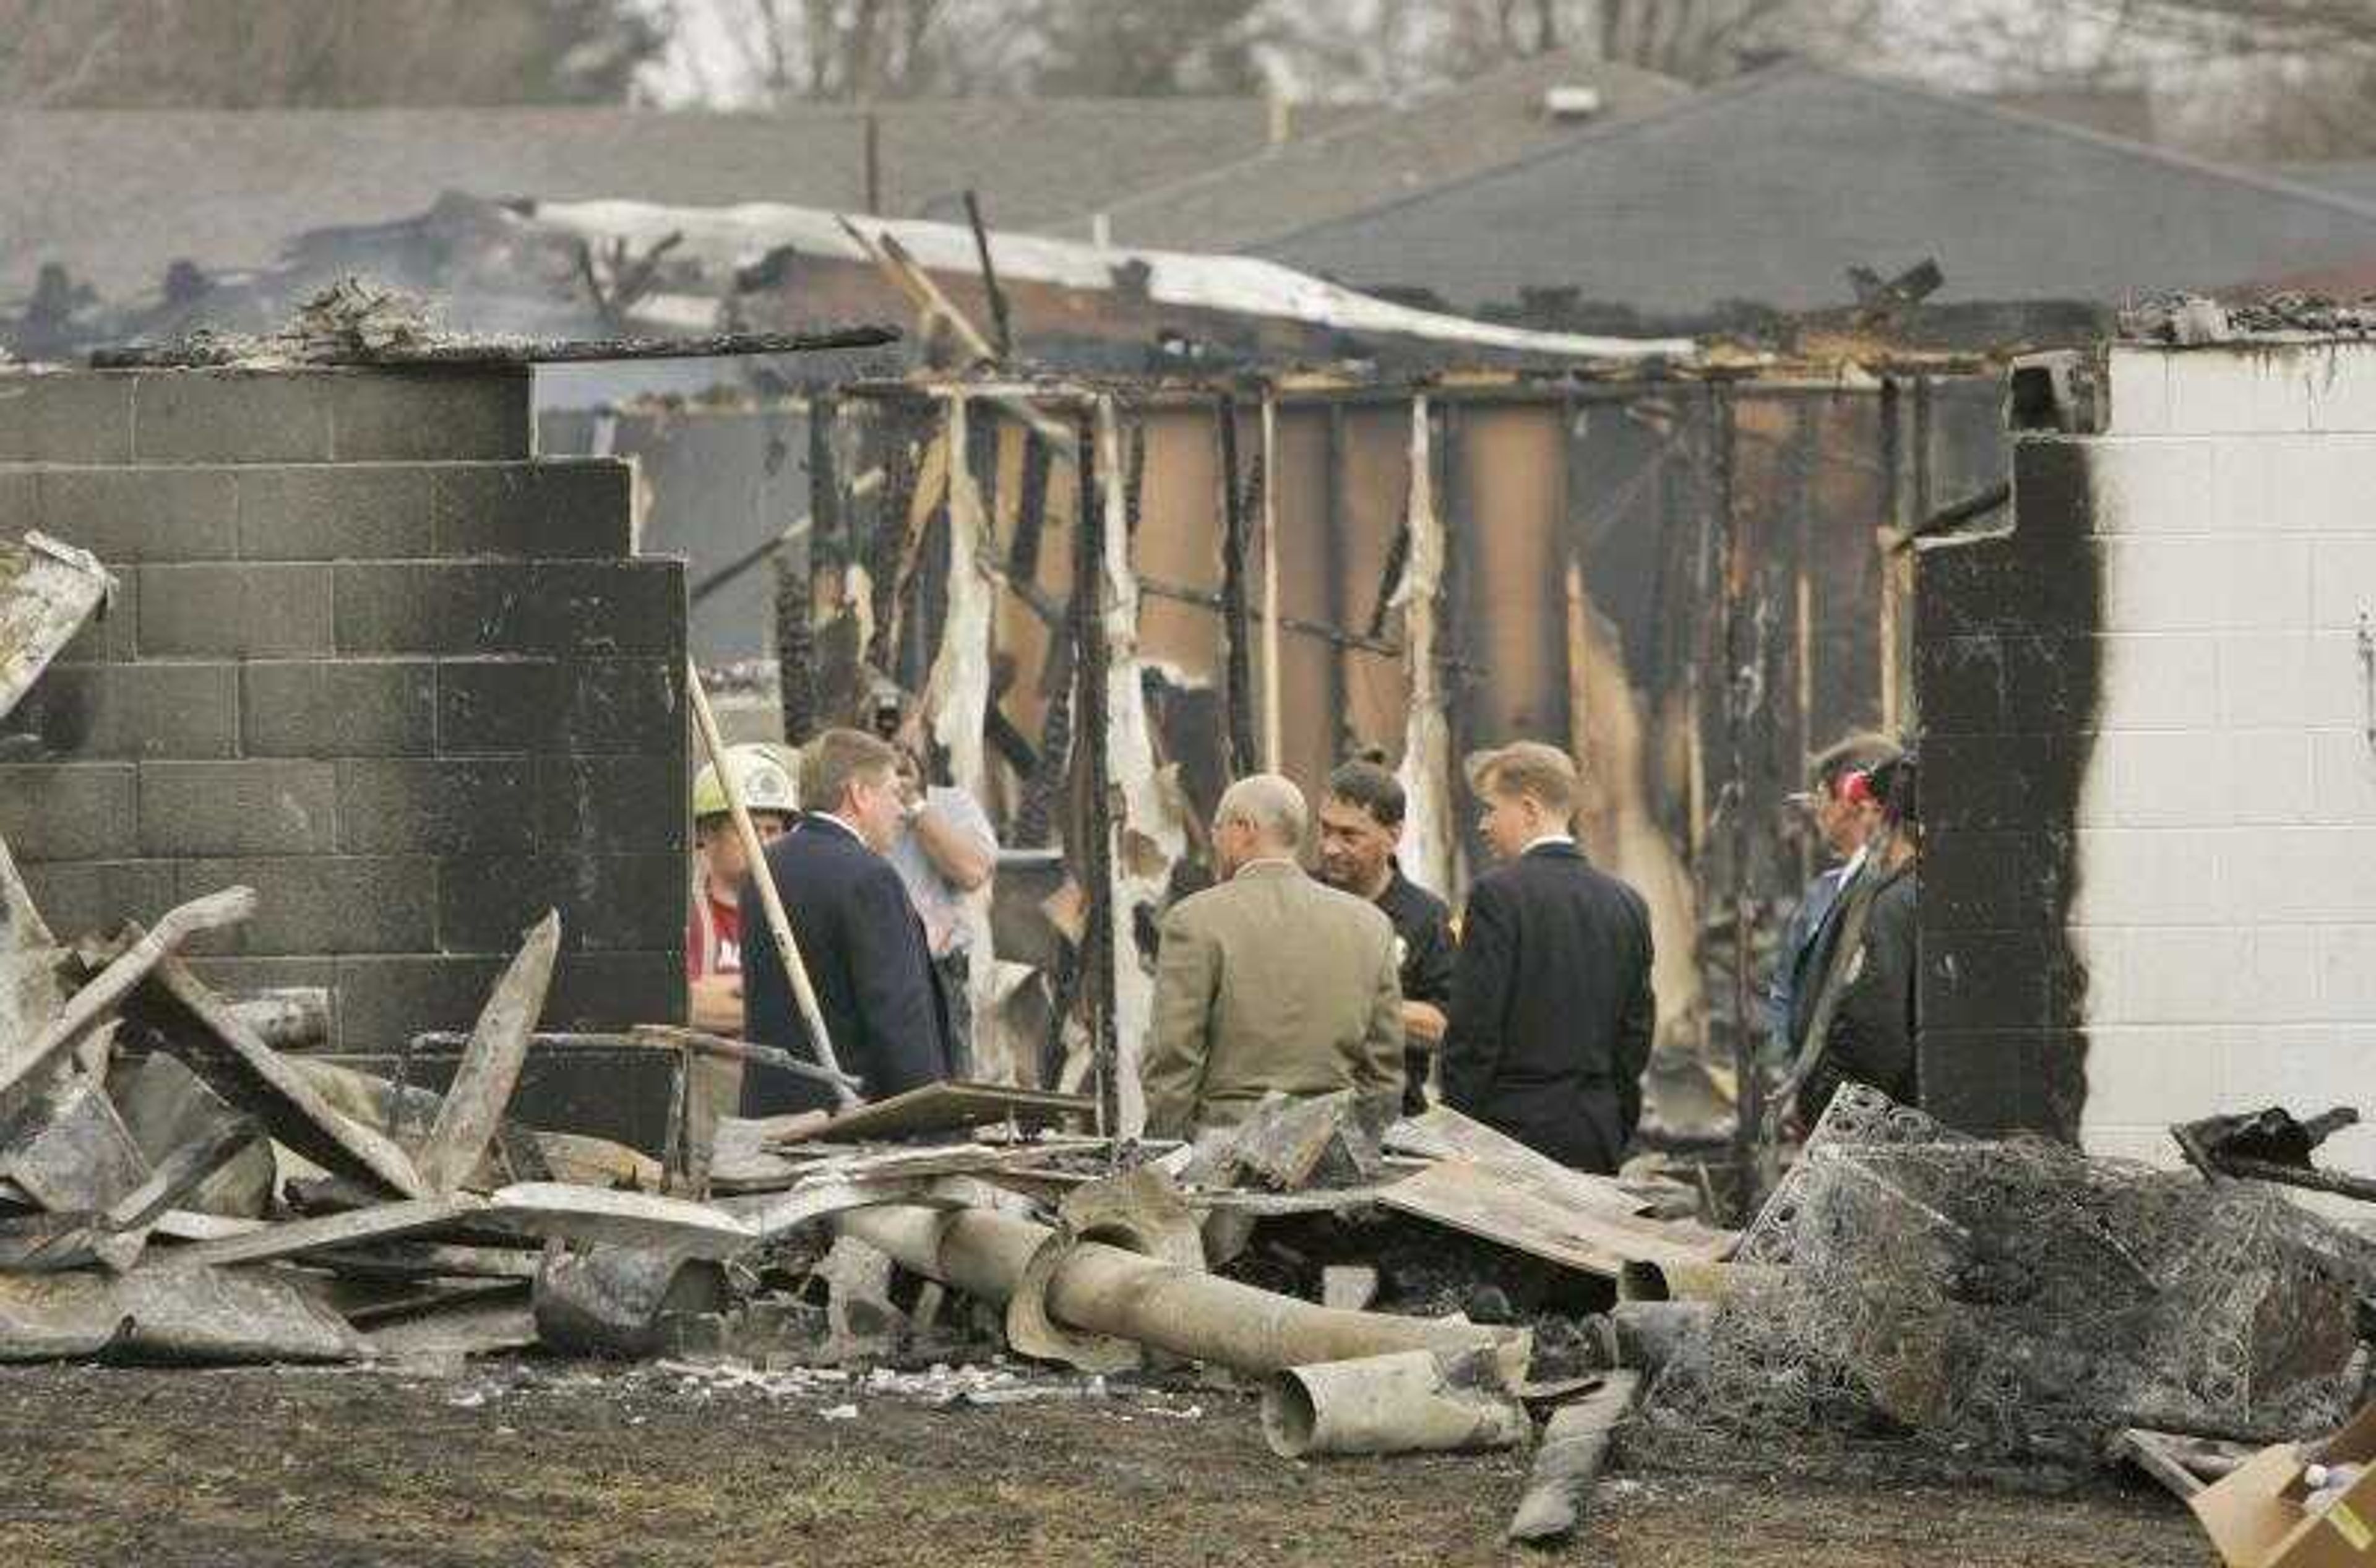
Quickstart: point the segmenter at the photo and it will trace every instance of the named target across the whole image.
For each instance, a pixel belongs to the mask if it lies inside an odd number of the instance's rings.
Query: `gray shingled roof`
[[[1490,73],[1403,109],[1362,113],[1270,149],[1103,203],[1084,193],[1072,220],[1049,230],[1068,237],[1087,237],[1094,210],[1105,211],[1114,244],[1188,250],[1238,249],[1502,164],[1574,136],[1582,122],[1554,120],[1543,110],[1544,94],[1554,86],[1589,87],[1602,101],[1591,125],[1634,115],[1687,98],[1692,90],[1678,80],[1628,66],[1584,61],[1562,51]]]
[[[2376,248],[2376,206],[1908,86],[1792,65],[1745,77],[1669,108],[1578,136],[1504,166],[1258,246],[1263,254],[1360,287],[1425,286],[1462,308],[1514,300],[1526,287],[1577,287],[1586,301],[1614,301],[1669,315],[1694,315],[1732,300],[1800,310],[1847,303],[1850,265],[1887,273],[1935,256],[1946,273],[1942,300],[2073,300],[2112,303],[2137,290],[2203,288],[2358,256]]]
[[[864,113],[853,109],[818,107],[765,115],[576,109],[303,111],[0,111],[0,299],[24,291],[41,262],[58,259],[113,299],[153,291],[170,260],[186,256],[211,269],[269,265],[289,237],[316,228],[382,221],[419,213],[447,189],[486,197],[622,198],[697,205],[773,200],[855,210],[863,204]],[[1266,106],[1253,99],[924,101],[878,107],[885,214],[909,216],[975,184],[994,224],[1025,227],[1260,150],[1269,135]],[[1299,129],[1321,130],[1348,112],[1323,109],[1299,115]]]
[[[2271,177],[2309,185],[2354,200],[2376,203],[2376,160],[2349,160],[2287,162],[2263,166],[2262,172]]]

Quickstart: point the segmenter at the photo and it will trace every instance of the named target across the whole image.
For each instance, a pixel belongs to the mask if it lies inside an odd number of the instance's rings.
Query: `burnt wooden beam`
[[[1324,427],[1322,515],[1325,609],[1327,623],[1342,627],[1351,608],[1344,567],[1348,548],[1344,491],[1345,421],[1342,406],[1331,404],[1326,411]],[[1346,752],[1350,735],[1348,678],[1345,641],[1330,638],[1326,690],[1332,726],[1329,751],[1332,759]]]
[[[1814,699],[1816,538],[1815,473],[1821,461],[1821,407],[1803,403],[1792,409],[1793,433],[1787,480],[1792,530],[1792,696],[1795,742],[1788,776],[1795,780],[1803,778],[1815,754]],[[1800,834],[1799,874],[1802,885],[1815,874],[1820,846],[1814,833]]]
[[[821,728],[817,693],[816,650],[814,622],[815,585],[825,540],[838,538],[840,499],[832,438],[838,401],[828,392],[812,399],[808,411],[809,529],[804,542],[788,537],[775,547],[778,565],[776,636],[778,668],[778,700],[787,743],[804,745]]]
[[[561,924],[557,912],[549,911],[530,931],[481,1012],[434,1122],[416,1158],[417,1170],[432,1191],[449,1194],[477,1168],[508,1106],[533,1030],[545,1002],[559,947]]]
[[[1008,302],[996,274],[987,231],[976,191],[968,186],[962,195],[974,242],[992,322],[992,341],[999,362],[1003,363],[1012,355],[1013,344]]]
[[[1099,453],[1094,411],[1083,411],[1076,429],[1078,505],[1074,559],[1076,602],[1075,685],[1087,808],[1084,838],[1075,854],[1089,897],[1081,945],[1100,1132],[1111,1136],[1120,1131],[1117,1030],[1114,1008],[1116,952],[1112,931],[1112,783],[1107,703],[1110,650],[1107,644],[1101,585],[1106,546],[1106,516],[1099,488]]]
[[[1025,428],[1024,461],[1017,503],[1015,537],[1008,550],[1010,584],[1038,584],[1047,517],[1048,489],[1053,456],[1050,444],[1036,430]]]
[[[1279,629],[1314,637],[1344,648],[1359,649],[1397,659],[1402,653],[1401,644],[1384,636],[1348,630],[1343,627],[1288,614],[1278,617]],[[1138,580],[1141,593],[1227,613],[1226,597],[1222,593],[1144,576]],[[1250,608],[1244,613],[1249,624],[1259,624],[1263,619],[1260,612]]]
[[[403,1201],[279,1223],[240,1235],[192,1245],[175,1253],[178,1263],[219,1266],[256,1263],[323,1251],[402,1239],[444,1228],[481,1212],[483,1201],[467,1196],[446,1196]]]
[[[993,702],[985,714],[985,738],[988,743],[1018,776],[1028,779],[1037,772],[1040,762],[1038,751],[998,705]]]
[[[1880,391],[1878,445],[1883,505],[1882,538],[1902,536],[1907,517],[1904,387],[1898,378],[1884,378]],[[1885,556],[1881,563],[1877,661],[1882,728],[1894,734],[1898,726],[1902,701],[1895,654],[1902,607],[1897,593],[1897,577]]]
[[[1729,387],[1713,386],[1710,391],[1710,420],[1713,546],[1723,574],[1721,630],[1725,675],[1726,791],[1730,826],[1732,1048],[1737,1111],[1731,1149],[1740,1186],[1742,1213],[1752,1213],[1763,1196],[1759,1160],[1764,1117],[1764,1088],[1753,986],[1752,864],[1755,819],[1749,808],[1749,707],[1758,684],[1752,608],[1748,601],[1756,565],[1737,506],[1734,439],[1737,411]]]
[[[1408,562],[1413,541],[1408,500],[1401,511],[1402,522],[1390,546],[1386,560],[1382,571],[1365,636],[1372,640],[1381,638],[1394,606],[1395,598],[1400,590]]]
[[[339,1113],[299,1069],[258,1039],[219,997],[176,959],[169,956],[159,962],[126,1010],[141,1016],[216,1092],[236,1107],[251,1111],[276,1140],[332,1173],[382,1185],[407,1198],[427,1196],[425,1183],[403,1149],[384,1135]]]
[[[1253,728],[1254,690],[1251,666],[1251,621],[1248,611],[1247,536],[1244,493],[1241,491],[1238,430],[1234,399],[1225,393],[1216,400],[1215,412],[1219,447],[1219,480],[1222,517],[1223,581],[1221,601],[1225,646],[1223,703],[1228,744],[1227,771],[1233,778],[1253,770],[1257,754]]]
[[[14,1116],[39,1086],[47,1068],[109,1018],[189,940],[199,934],[243,922],[253,915],[258,900],[251,889],[234,886],[182,905],[161,916],[153,931],[142,932],[134,928],[124,950],[74,993],[46,1027],[0,1068],[0,1120]]]

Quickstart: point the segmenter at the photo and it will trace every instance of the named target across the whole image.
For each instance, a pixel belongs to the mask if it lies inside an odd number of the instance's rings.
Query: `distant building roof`
[[[1689,317],[1741,300],[1793,311],[1847,303],[1852,265],[1886,276],[1931,256],[1946,273],[1941,301],[2054,300],[2112,302],[2136,291],[2206,287],[2358,255],[2376,246],[2376,207],[2251,172],[2217,165],[1918,88],[1792,64],[1756,74],[1648,113],[1582,132],[1505,165],[1259,245],[1261,253],[1365,289],[1428,288],[1461,309],[1515,300],[1527,289],[1575,289],[1586,301],[1622,301],[1645,313]]]
[[[1093,213],[1103,211],[1114,244],[1198,250],[1241,248],[1502,164],[1572,137],[1581,128],[1645,112],[1689,97],[1686,84],[1646,71],[1580,59],[1558,51],[1487,74],[1401,109],[1363,111],[1281,145],[1108,200],[1085,192],[1069,208],[1070,220],[1050,230],[1075,238],[1090,233]],[[1546,95],[1559,89],[1584,89],[1598,104],[1586,114],[1554,114]]]
[[[2376,203],[2376,159],[2282,162],[2263,166],[2263,172],[2271,177],[2315,187],[2350,199]]]
[[[2143,89],[2044,89],[1989,93],[1983,101],[2000,108],[2141,143],[2156,142],[2158,129],[2152,93]]]
[[[1692,356],[1697,346],[1688,339],[1631,339],[1537,331],[1420,310],[1360,294],[1255,256],[1102,248],[1052,237],[1002,232],[990,236],[993,263],[1004,286],[1035,284],[1087,294],[1127,291],[1159,305],[1294,322],[1351,334],[1397,336],[1474,350],[1496,350],[1572,361],[1676,359]],[[754,262],[786,248],[798,256],[862,262],[865,255],[830,212],[773,203],[707,209],[615,201],[541,204],[531,223],[596,243],[624,241],[639,251],[671,234],[683,236],[678,256],[710,280],[731,278]],[[876,240],[888,234],[927,272],[971,279],[979,268],[974,239],[967,226],[928,220],[868,220],[852,225]],[[719,300],[712,294],[656,291],[638,309],[674,331],[714,330]]]
[[[855,211],[865,205],[865,111],[819,106],[766,114],[553,108],[331,111],[0,111],[0,298],[25,293],[42,261],[57,261],[113,299],[154,291],[170,262],[185,256],[211,271],[271,264],[289,237],[312,229],[389,220],[419,212],[448,190],[488,197],[620,198],[712,206],[763,199]],[[886,215],[948,214],[949,197],[974,185],[992,221],[1008,227],[1044,221],[1261,150],[1269,138],[1269,108],[1257,99],[922,101],[877,105],[881,207]],[[1322,107],[1298,112],[1298,129],[1321,130],[1349,112]]]

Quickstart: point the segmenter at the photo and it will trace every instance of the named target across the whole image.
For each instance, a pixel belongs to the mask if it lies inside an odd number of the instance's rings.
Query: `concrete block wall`
[[[1926,554],[1919,615],[1927,814],[1933,817],[1924,885],[1924,1063],[1946,1084],[1969,1079],[1968,1120],[2020,1123],[2023,1071],[2041,1069],[2076,1099],[2061,1107],[2093,1149],[2168,1161],[2169,1122],[2280,1102],[2304,1114],[2345,1103],[2376,1106],[2376,344],[2254,345],[2195,349],[2113,347],[2101,359],[2092,430],[2020,439],[2011,538]],[[2358,1128],[2329,1146],[2335,1162],[2376,1170],[2376,1130]]]
[[[546,906],[561,909],[566,941],[545,1025],[593,1029],[679,1016],[683,1001],[685,581],[681,561],[633,558],[633,467],[617,459],[539,460],[526,373],[185,371],[0,376],[0,529],[38,529],[92,550],[117,573],[123,590],[104,619],[87,627],[0,729],[0,826],[49,921],[64,934],[104,930],[234,881],[261,894],[258,918],[200,946],[200,971],[223,986],[327,985],[335,989],[335,1046],[350,1052],[390,1050],[422,1029],[467,1028],[525,926]]]

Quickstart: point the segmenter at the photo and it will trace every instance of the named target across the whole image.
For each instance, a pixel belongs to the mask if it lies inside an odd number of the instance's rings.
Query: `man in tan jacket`
[[[1256,775],[1231,785],[1215,815],[1214,841],[1222,884],[1179,902],[1163,919],[1150,1039],[1142,1068],[1149,1136],[1179,1137],[1239,1122],[1270,1091],[1311,1097],[1349,1087],[1362,1094],[1401,1094],[1404,1037],[1394,933],[1386,916],[1360,898],[1326,887],[1307,875],[1297,860],[1309,823],[1309,806],[1296,784],[1277,775]]]

